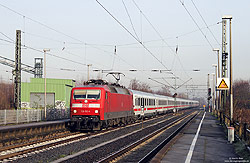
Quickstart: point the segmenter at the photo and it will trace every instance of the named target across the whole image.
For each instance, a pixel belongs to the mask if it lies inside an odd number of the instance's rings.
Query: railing
[[[70,115],[70,113],[69,109],[63,109],[47,108],[46,113],[46,120],[45,117],[44,110],[42,109],[27,109],[9,110],[0,110],[0,125],[13,124],[23,123],[36,122],[40,121],[51,120],[68,119]]]
[[[235,129],[235,133],[239,138],[245,142],[247,146],[250,146],[250,130],[249,128],[250,126],[247,125],[247,123],[243,123],[233,122],[233,124],[232,124]],[[231,122],[231,121],[230,117],[227,116],[221,112],[217,110],[214,110],[214,114],[217,116],[220,121],[221,125],[223,122],[226,126],[226,127],[230,126]]]

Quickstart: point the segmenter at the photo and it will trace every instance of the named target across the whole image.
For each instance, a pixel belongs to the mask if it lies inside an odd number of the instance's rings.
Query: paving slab
[[[191,158],[191,163],[200,163],[229,162],[240,157],[235,153],[233,145],[228,142],[222,126],[220,125],[218,120],[214,116],[207,112],[203,112],[198,116],[195,119],[191,124],[191,125],[184,130],[181,138],[177,140],[161,161],[161,162],[166,163],[181,163],[185,162],[188,154],[190,150],[190,147],[197,132],[199,125],[204,113],[205,115],[195,144]]]

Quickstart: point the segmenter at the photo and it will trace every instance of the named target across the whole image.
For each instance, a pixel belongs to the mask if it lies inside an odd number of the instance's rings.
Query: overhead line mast
[[[41,78],[43,73],[41,69],[42,69],[43,65],[42,64],[42,58],[35,58],[35,68],[31,66],[27,65],[21,63],[21,30],[16,30],[16,34],[15,51],[15,61],[12,60],[4,57],[0,56],[0,63],[11,67],[14,68],[13,73],[12,71],[14,78],[14,108],[16,109],[20,109],[21,107],[21,71],[25,71],[34,75],[35,78]]]
[[[16,39],[15,56],[15,62],[14,77],[14,105],[15,109],[20,109],[21,107],[21,30],[16,30]]]
[[[227,20],[222,18],[222,73],[221,71],[222,75],[222,78],[227,78],[228,76],[228,67],[227,63],[228,58],[227,45]],[[228,91],[224,90],[222,91],[221,92],[222,108],[225,112],[226,103],[226,100]]]

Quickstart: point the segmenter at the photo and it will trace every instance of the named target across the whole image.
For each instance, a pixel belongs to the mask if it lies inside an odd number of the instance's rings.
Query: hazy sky
[[[50,49],[47,59],[47,78],[53,78],[82,79],[87,80],[87,64],[93,64],[90,68],[90,78],[101,77],[112,82],[112,77],[106,77],[106,73],[93,72],[97,69],[118,71],[126,74],[121,80],[121,84],[128,86],[130,80],[135,78],[150,85],[154,90],[162,86],[157,82],[174,85],[173,73],[177,78],[176,84],[180,85],[192,78],[187,85],[207,85],[207,73],[215,73],[212,64],[217,64],[217,55],[211,49],[221,47],[222,26],[220,22],[223,15],[232,15],[233,75],[233,79],[250,79],[249,67],[250,55],[248,56],[250,32],[249,28],[250,0],[211,0],[207,1],[185,0],[99,0],[105,9],[95,0],[77,0],[73,1],[57,0],[52,1],[48,0],[38,1],[26,0],[22,1],[16,0],[0,0],[0,18],[1,22],[0,33],[0,55],[14,60],[15,43],[15,31],[19,28],[22,32],[22,44],[28,48],[22,48],[22,63],[34,66],[34,58],[44,57],[42,51],[45,47]],[[0,65],[0,73],[2,80],[7,81],[12,78],[10,66]],[[22,72],[22,81],[28,81],[33,75]],[[153,69],[164,70],[171,70],[172,74],[165,71],[161,73],[152,71]],[[194,72],[193,69],[199,69],[199,72]],[[135,68],[136,72],[128,71]],[[199,95],[200,90],[195,93]],[[178,50],[176,55],[176,46]],[[202,89],[207,87],[198,87]]]

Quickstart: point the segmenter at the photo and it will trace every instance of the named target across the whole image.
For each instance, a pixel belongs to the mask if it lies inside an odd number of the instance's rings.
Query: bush
[[[250,81],[242,80],[238,80],[234,82],[233,87],[234,108],[234,119],[239,122],[243,123],[247,123],[250,124],[250,87]],[[229,106],[228,107],[229,109]]]
[[[14,88],[13,84],[9,83],[4,83],[2,80],[0,83],[0,110],[9,109],[13,108],[14,106]]]

